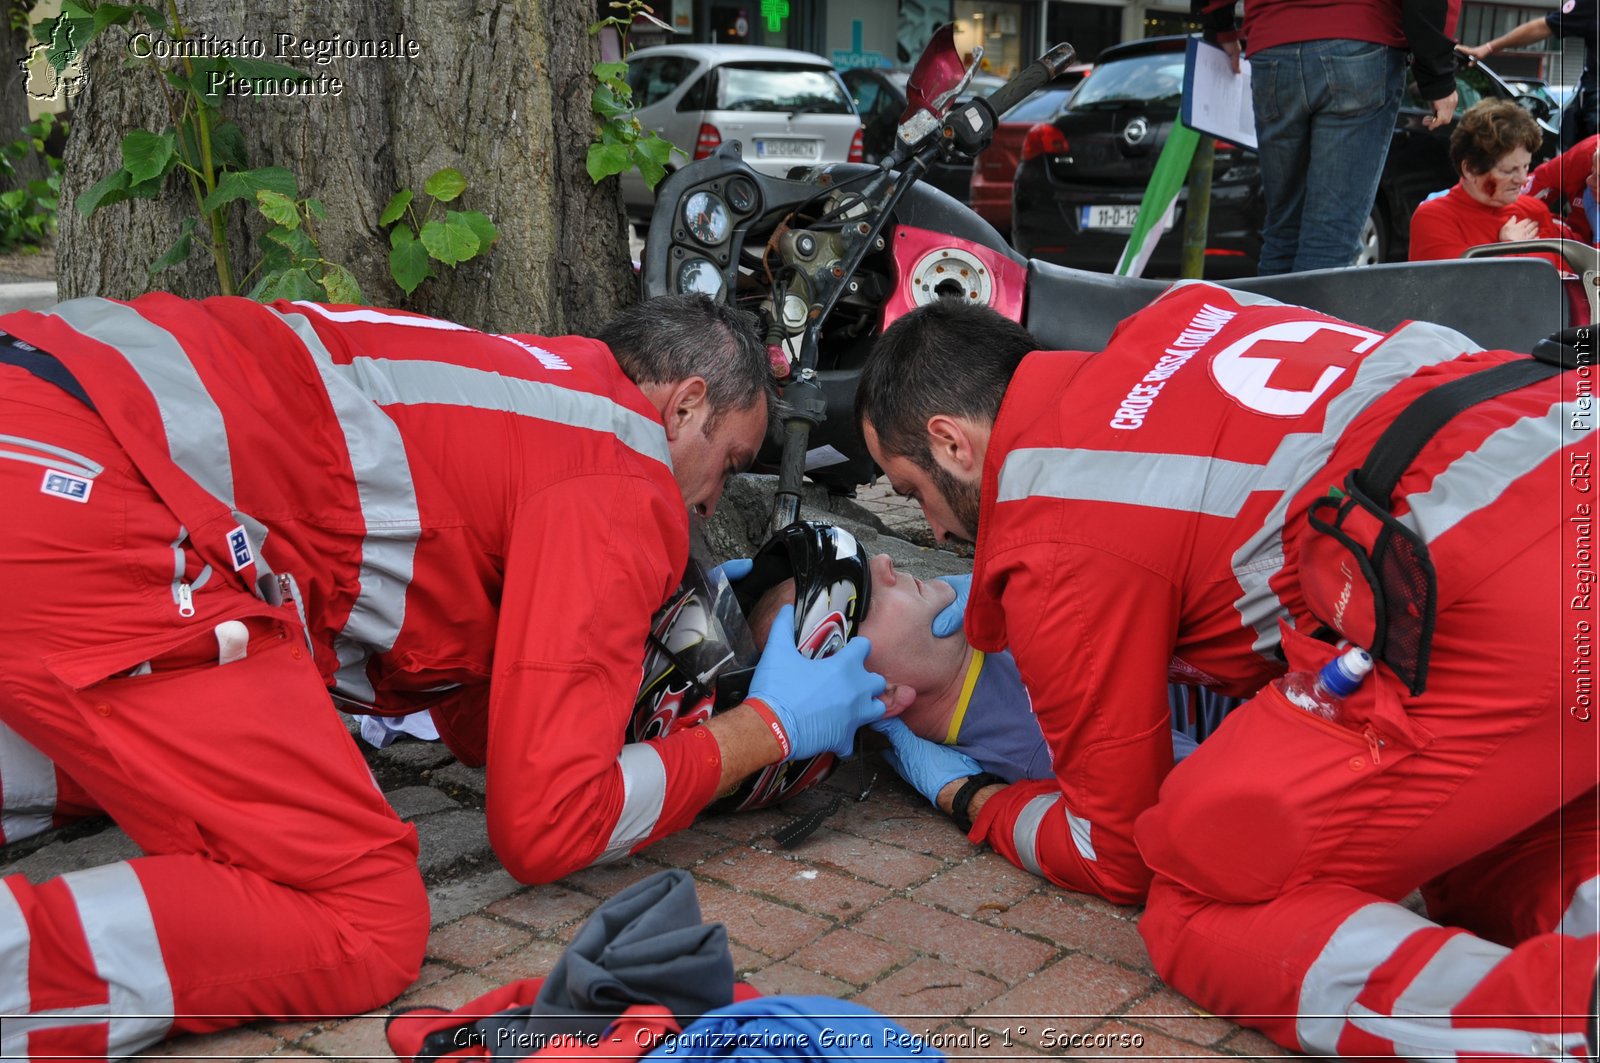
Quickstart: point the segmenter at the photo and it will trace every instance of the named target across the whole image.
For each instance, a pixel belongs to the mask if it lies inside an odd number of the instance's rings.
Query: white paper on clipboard
[[[1255,150],[1258,145],[1254,120],[1249,62],[1241,57],[1239,74],[1234,74],[1227,53],[1221,48],[1207,43],[1196,36],[1188,40],[1181,114],[1183,122],[1193,130]]]

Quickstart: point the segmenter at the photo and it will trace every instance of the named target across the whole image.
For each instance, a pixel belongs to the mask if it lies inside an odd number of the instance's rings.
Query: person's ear
[[[886,708],[885,718],[890,718],[898,716],[911,706],[917,698],[917,692],[915,688],[906,684],[888,684],[880,697]]]
[[[978,436],[970,422],[964,418],[943,414],[936,414],[928,419],[927,425],[930,453],[940,465],[959,476],[969,476],[981,473],[983,457]]]
[[[692,376],[669,385],[662,410],[669,442],[675,442],[691,429],[701,431],[709,415],[709,395],[704,377]]]

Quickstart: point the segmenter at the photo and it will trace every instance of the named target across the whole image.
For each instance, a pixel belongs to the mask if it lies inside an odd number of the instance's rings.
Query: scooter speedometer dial
[[[719,196],[707,191],[696,191],[685,199],[683,209],[683,221],[690,234],[698,241],[707,246],[718,246],[727,239],[730,229],[730,216],[727,205]]]
[[[724,280],[721,270],[712,262],[702,257],[690,257],[678,267],[676,278],[679,294],[704,294],[714,299],[718,298],[724,286]]]

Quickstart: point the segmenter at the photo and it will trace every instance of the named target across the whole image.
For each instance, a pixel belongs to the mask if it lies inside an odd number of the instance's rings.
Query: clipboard
[[[1241,58],[1239,75],[1233,74],[1227,53],[1220,47],[1205,42],[1198,35],[1188,38],[1180,116],[1184,124],[1199,132],[1255,150],[1258,146],[1254,119],[1249,61]]]

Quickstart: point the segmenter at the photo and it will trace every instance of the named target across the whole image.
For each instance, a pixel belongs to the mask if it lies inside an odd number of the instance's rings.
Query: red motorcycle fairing
[[[937,101],[947,96],[961,83],[966,73],[966,65],[954,43],[954,23],[947,23],[935,32],[910,74],[906,88],[907,106],[900,118],[900,124],[905,123],[920,111],[925,111],[936,119],[942,119],[951,102],[949,98],[944,99],[942,107]]]
[[[892,243],[896,273],[895,284],[883,307],[882,329],[886,329],[901,316],[943,294],[962,294],[969,301],[985,305],[1013,320],[1022,321],[1028,278],[1028,267],[994,248],[935,230],[901,225],[894,228]]]

